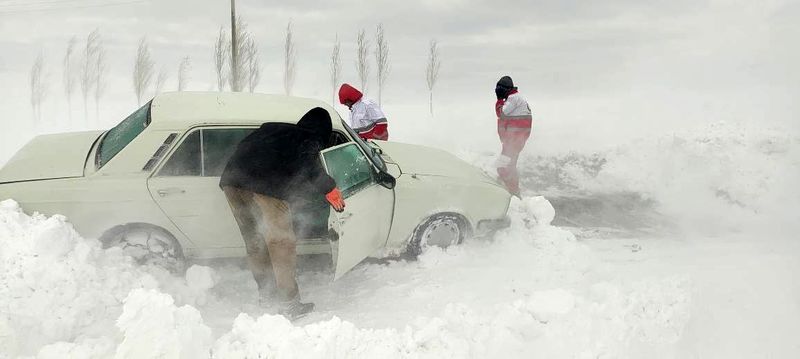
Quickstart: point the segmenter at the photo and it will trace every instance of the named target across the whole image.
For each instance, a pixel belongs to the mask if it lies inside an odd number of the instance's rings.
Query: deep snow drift
[[[13,201],[4,201],[0,207],[4,297],[3,346],[6,355],[34,355],[59,358],[64,355],[129,358],[156,357],[195,358],[210,352],[216,357],[255,357],[262,355],[317,358],[340,357],[484,357],[503,354],[514,357],[537,353],[550,356],[619,356],[636,347],[676,343],[688,318],[689,298],[685,280],[673,276],[629,283],[599,281],[584,287],[585,275],[596,261],[586,246],[577,242],[571,233],[549,225],[555,212],[545,199],[537,197],[515,202],[511,213],[515,225],[497,236],[493,243],[475,241],[449,251],[430,251],[417,262],[362,266],[342,281],[327,285],[329,273],[306,273],[302,279],[307,298],[316,300],[321,311],[294,324],[279,316],[259,314],[254,302],[254,291],[244,270],[229,267],[218,270],[199,266],[190,267],[185,278],[171,278],[156,268],[137,268],[116,249],[102,250],[97,241],[80,238],[61,217],[26,216]],[[221,334],[212,339],[211,328],[200,315],[206,307],[209,318],[219,320],[220,312],[236,313],[239,307],[257,314],[238,314],[228,330],[229,322],[216,328]],[[248,298],[227,298],[225,292],[234,290]],[[215,310],[222,305],[234,308]]]
[[[255,286],[247,270],[234,261],[192,266],[178,278],[159,268],[139,265],[116,249],[103,250],[98,242],[75,233],[65,218],[25,214],[14,201],[0,201],[0,357],[81,358],[200,358],[290,357],[307,358],[460,358],[515,357],[576,358],[797,357],[800,352],[795,336],[800,330],[800,283],[793,277],[800,269],[800,246],[796,241],[799,161],[800,140],[786,133],[745,131],[731,126],[719,125],[698,132],[642,141],[595,153],[523,156],[524,200],[511,203],[512,226],[488,241],[475,239],[446,251],[429,249],[418,261],[363,264],[335,283],[329,273],[318,269],[301,272],[299,280],[304,298],[316,302],[319,311],[293,324],[256,306]],[[462,150],[461,156],[489,171],[493,155]]]

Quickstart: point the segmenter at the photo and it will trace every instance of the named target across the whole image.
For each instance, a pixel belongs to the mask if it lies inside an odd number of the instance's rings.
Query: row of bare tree
[[[376,29],[376,48],[374,53],[376,62],[377,72],[376,74],[378,86],[378,102],[381,103],[382,99],[382,93],[390,71],[389,58],[389,44],[385,37],[383,25],[379,24]],[[366,91],[370,73],[370,64],[369,59],[370,43],[366,36],[366,32],[363,28],[357,35],[356,63],[356,72],[359,78],[362,91]],[[337,34],[331,57],[330,73],[333,97],[332,102],[335,103],[336,93],[341,81],[341,44]]]
[[[99,105],[101,97],[105,94],[107,69],[106,53],[102,37],[99,30],[94,30],[87,37],[82,49],[78,50],[79,40],[74,35],[68,42],[66,53],[63,59],[63,85],[69,108],[70,122],[72,117],[72,101],[75,91],[79,87],[82,95],[85,115],[88,119],[88,105],[90,97],[94,97],[96,118],[99,118]],[[48,81],[48,74],[45,69],[45,55],[41,51],[35,60],[30,72],[31,105],[33,109],[35,123],[40,123],[42,114],[41,107],[49,92]]]
[[[63,86],[69,109],[70,122],[72,122],[72,103],[75,91],[79,87],[83,96],[84,114],[88,120],[88,100],[93,97],[95,108],[95,116],[99,118],[100,101],[105,92],[107,68],[105,47],[99,30],[94,30],[87,37],[83,45],[76,36],[69,39],[63,61]],[[216,74],[216,86],[219,91],[254,91],[261,79],[261,68],[257,42],[244,21],[237,19],[235,49],[231,43],[231,38],[225,29],[221,28],[214,46],[214,66]],[[163,65],[157,74],[147,38],[143,37],[139,42],[132,71],[133,90],[139,105],[149,97],[150,92],[155,95],[161,92],[169,76]],[[49,92],[44,53],[40,53],[35,60],[30,72],[31,104],[36,124],[41,122],[43,103]],[[389,44],[386,39],[383,24],[376,26],[374,54],[378,89],[378,102],[382,102],[382,95],[390,73]],[[291,21],[286,28],[284,47],[284,64],[283,83],[285,93],[291,96],[297,72],[297,49]],[[371,47],[366,31],[362,29],[356,38],[356,71],[363,92],[367,90],[371,67],[370,59]],[[433,115],[433,92],[438,79],[441,62],[437,41],[430,42],[426,72],[426,83],[429,91],[430,111]],[[341,43],[337,34],[331,57],[330,76],[334,104],[342,76],[341,53]],[[177,75],[177,91],[185,90],[190,79],[191,61],[187,55],[179,63]]]
[[[100,103],[106,89],[106,79],[108,71],[105,46],[100,32],[96,29],[87,36],[84,44],[80,44],[78,37],[74,36],[69,39],[62,64],[62,79],[64,94],[67,101],[70,123],[72,123],[73,107],[73,98],[76,91],[79,87],[82,95],[85,119],[89,119],[89,100],[93,97],[95,108],[95,116],[98,120],[100,116]],[[153,82],[155,64],[151,57],[149,48],[146,38],[142,38],[139,43],[133,69],[133,88],[139,105],[147,96],[147,92],[151,84],[155,85],[152,91],[157,94],[162,90],[168,77],[167,71],[162,68]],[[48,74],[45,69],[45,55],[41,51],[35,60],[30,72],[31,105],[33,110],[35,124],[40,123],[42,118],[42,105],[50,91],[48,84]],[[180,63],[178,71],[178,91],[184,90],[188,82],[191,63],[189,57],[184,57]]]
[[[155,63],[152,59],[146,37],[143,37],[140,41],[138,46],[132,74],[134,91],[137,99],[137,104],[141,105],[143,99],[148,98],[147,93],[152,83],[154,95],[160,93],[163,89],[166,82],[169,77],[168,73],[164,67],[161,68],[155,78],[155,82],[153,82]],[[181,91],[185,90],[189,80],[189,72],[191,68],[191,59],[187,56],[181,59],[178,69],[177,90]]]
[[[217,40],[214,46],[214,61],[218,90],[223,92],[226,88],[236,92],[247,90],[253,93],[261,78],[261,69],[257,44],[254,35],[247,30],[247,24],[237,17],[236,24],[236,36],[237,40],[235,48],[231,45],[231,37],[224,28],[220,28]],[[231,56],[234,51],[236,56]]]
[[[382,94],[390,72],[389,53],[389,44],[385,36],[383,24],[377,25],[375,38],[376,48],[374,52],[376,67],[376,74],[378,89],[378,103],[382,103]],[[369,55],[370,51],[370,43],[366,36],[366,32],[363,28],[358,34],[356,42],[356,70],[362,91],[366,91],[370,73]],[[437,40],[431,40],[429,49],[426,73],[426,82],[429,93],[429,99],[430,113],[433,114],[433,92],[438,79],[441,66],[441,59]],[[341,81],[341,44],[337,35],[331,56],[330,71],[330,76],[332,88],[332,102],[336,104],[336,93]]]
[[[236,49],[232,48],[230,38],[225,30],[221,27],[214,49],[214,56],[218,90],[223,91],[227,88],[233,91],[243,91],[246,84],[248,91],[253,92],[260,80],[260,67],[257,46],[253,35],[246,30],[247,24],[237,17],[237,44]],[[376,28],[375,38],[376,46],[374,51],[378,89],[378,102],[382,103],[382,94],[390,72],[389,53],[389,44],[386,38],[383,25],[379,24]],[[296,45],[291,22],[286,27],[284,46],[284,63],[283,82],[285,94],[291,95],[295,80],[297,69]],[[362,92],[367,90],[371,67],[369,59],[371,45],[364,29],[357,34],[356,69]],[[430,111],[433,115],[433,92],[438,79],[441,66],[441,59],[437,41],[433,40],[430,43],[426,73],[426,83],[429,91]],[[341,60],[341,43],[337,34],[334,44],[330,66],[330,75],[332,90],[332,103],[336,103],[336,96],[341,80],[342,71]],[[231,58],[237,58],[237,64],[230,64]],[[235,56],[231,56],[231,51],[239,51]]]

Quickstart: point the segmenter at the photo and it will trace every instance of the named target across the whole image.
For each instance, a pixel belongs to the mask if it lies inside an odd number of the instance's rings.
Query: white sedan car
[[[0,172],[0,199],[14,199],[29,213],[64,214],[83,236],[100,239],[107,246],[118,245],[153,256],[179,259],[244,256],[244,243],[225,197],[218,185],[220,174],[239,141],[264,122],[295,122],[311,108],[322,107],[330,113],[334,131],[329,148],[321,152],[321,161],[343,191],[347,205],[345,213],[331,212],[327,225],[337,234],[318,238],[300,238],[298,245],[298,254],[331,253],[337,278],[368,256],[377,254],[406,253],[414,256],[427,245],[445,246],[458,243],[471,233],[489,231],[505,223],[510,195],[501,185],[478,169],[443,151],[427,147],[383,141],[364,143],[340,118],[336,111],[321,101],[293,97],[237,93],[181,93],[161,94],[110,130],[37,136],[18,151]]]

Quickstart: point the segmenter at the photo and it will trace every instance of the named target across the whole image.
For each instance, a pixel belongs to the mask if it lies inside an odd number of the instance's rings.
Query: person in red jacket
[[[520,196],[519,181],[517,169],[517,162],[520,154],[530,136],[532,123],[532,114],[529,104],[519,93],[512,80],[509,76],[503,76],[497,83],[495,90],[496,97],[495,110],[497,117],[497,129],[502,145],[502,151],[498,161],[497,171],[500,178],[510,192],[516,196]]]
[[[351,110],[351,114],[349,124],[359,135],[364,140],[372,139],[381,140],[388,140],[388,123],[385,115],[379,105],[370,99],[364,98],[362,93],[350,85],[346,83],[340,87],[338,95],[341,104],[345,105]]]

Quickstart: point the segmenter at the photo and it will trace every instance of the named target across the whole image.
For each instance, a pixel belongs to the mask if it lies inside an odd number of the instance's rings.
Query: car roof
[[[328,111],[332,119],[332,124],[334,128],[342,129],[341,119],[337,112],[328,104],[322,101],[314,99],[280,95],[236,92],[170,92],[157,95],[152,101],[151,108],[151,122],[148,127],[161,130],[183,130],[200,125],[259,125],[266,122],[276,122],[295,123],[309,110],[316,107],[320,107]]]

